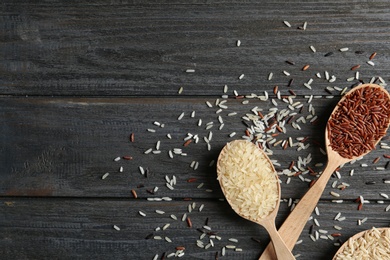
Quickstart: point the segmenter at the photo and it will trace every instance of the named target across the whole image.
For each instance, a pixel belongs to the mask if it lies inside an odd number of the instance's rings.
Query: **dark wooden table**
[[[299,199],[324,168],[327,159],[324,153],[324,130],[328,116],[342,94],[361,82],[384,83],[390,79],[390,53],[389,44],[390,10],[388,1],[180,1],[46,1],[6,0],[0,4],[0,95],[0,245],[1,259],[154,259],[166,258],[180,247],[185,247],[183,259],[253,259],[257,259],[270,240],[264,229],[237,216],[225,201],[217,181],[214,162],[225,142],[241,138],[253,123],[244,119],[256,106],[265,115],[271,110],[286,111],[286,133],[275,132],[276,141],[292,140],[294,145],[300,143],[306,147],[276,145],[269,139],[268,146],[282,182],[282,201],[277,221],[278,227]],[[381,146],[358,162],[346,165],[330,181],[318,205],[318,213],[314,211],[293,251],[301,259],[331,259],[339,244],[358,232],[375,227],[389,227],[390,184],[383,181],[390,178],[387,168],[390,141],[385,137]],[[313,159],[289,176],[285,174],[293,161],[305,160],[309,155]],[[359,211],[357,200],[361,195],[365,202]],[[224,257],[221,250],[229,244],[239,249],[228,248]],[[377,53],[371,65],[367,62],[373,52]],[[184,213],[190,218],[192,225],[182,220]],[[260,100],[265,91],[269,94],[268,100]],[[201,240],[206,248],[197,247],[197,240]],[[188,134],[193,135],[191,143],[185,141]],[[172,181],[177,183],[170,188],[165,184]],[[329,192],[337,192],[341,197],[334,197]]]

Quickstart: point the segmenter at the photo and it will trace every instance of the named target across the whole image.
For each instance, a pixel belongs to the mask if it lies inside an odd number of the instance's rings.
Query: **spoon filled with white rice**
[[[246,219],[261,225],[267,230],[272,240],[277,257],[281,260],[295,259],[290,250],[288,249],[278,233],[275,226],[275,218],[279,209],[280,199],[280,186],[277,174],[272,163],[266,154],[254,144],[245,140],[236,140],[226,144],[219,156],[217,164],[217,170],[219,183],[227,201],[237,214]]]

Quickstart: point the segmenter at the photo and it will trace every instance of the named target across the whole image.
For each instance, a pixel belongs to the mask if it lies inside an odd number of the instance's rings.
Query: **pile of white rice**
[[[234,210],[248,219],[254,221],[261,219],[269,215],[276,207],[279,197],[278,179],[273,166],[266,155],[255,145],[245,140],[237,140],[229,143],[222,150],[220,158],[218,162],[218,178],[223,189],[227,200]]]
[[[334,258],[335,260],[356,259],[360,259],[381,260],[390,259],[390,229],[376,229],[375,227],[365,232],[364,235],[356,239],[349,239],[346,243],[345,247],[341,252],[337,253]]]

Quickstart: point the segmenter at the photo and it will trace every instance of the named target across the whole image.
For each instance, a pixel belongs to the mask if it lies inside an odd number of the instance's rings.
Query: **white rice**
[[[177,119],[180,120],[183,118],[185,113],[183,111],[178,117]]]
[[[381,196],[387,199],[390,197],[388,195],[384,193],[380,193]]]
[[[218,166],[218,179],[225,192],[225,196],[233,209],[241,214],[246,218],[253,220],[257,220],[265,217],[273,211],[277,205],[279,192],[277,184],[277,176],[272,165],[258,147],[243,140],[237,140],[227,144],[222,152],[226,154],[221,157]]]
[[[120,231],[120,228],[116,225],[114,225],[113,228],[118,231]]]
[[[379,230],[374,227],[372,229],[365,232],[364,235],[356,239],[350,239],[346,242],[345,246],[341,252],[337,253],[334,259],[336,260],[355,259],[389,259],[390,251],[390,229]]]
[[[206,225],[204,225],[203,228],[209,231],[211,231],[211,227],[210,227]]]
[[[334,197],[340,197],[340,194],[333,191],[331,191],[330,194]]]

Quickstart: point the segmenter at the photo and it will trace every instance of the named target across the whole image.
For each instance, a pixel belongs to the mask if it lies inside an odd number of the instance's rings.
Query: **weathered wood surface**
[[[340,97],[340,90],[324,91],[327,86],[350,89],[359,79],[345,80],[357,75],[350,67],[359,64],[360,81],[366,82],[379,75],[386,81],[390,78],[388,37],[390,7],[386,1],[355,2],[255,1],[159,1],[90,1],[86,3],[67,1],[37,3],[21,1],[3,1],[0,10],[1,27],[0,34],[0,251],[3,259],[152,259],[156,253],[173,252],[180,244],[186,247],[185,259],[214,259],[231,237],[238,238],[242,253],[229,250],[225,259],[256,259],[269,241],[265,230],[238,217],[222,199],[223,195],[216,180],[215,166],[209,166],[225,143],[246,134],[242,118],[257,106],[265,113],[274,106],[270,100],[275,98],[278,110],[289,109],[288,105],[272,93],[276,84],[285,101],[288,96],[303,104],[303,110],[295,109],[294,121],[310,115],[308,95],[317,95],[311,102],[318,119],[314,124],[299,122],[300,131],[287,124],[287,132],[278,134],[277,141],[308,137],[309,148],[299,151],[294,147],[269,146],[274,153],[270,157],[281,165],[276,167],[279,172],[289,167],[290,163],[311,154],[313,159],[309,166],[318,174],[326,165],[326,156],[319,151],[324,145],[324,130],[327,118]],[[390,214],[384,210],[390,203],[381,193],[390,195],[390,186],[382,181],[390,178],[388,169],[376,170],[387,165],[389,150],[377,148],[363,159],[340,169],[341,179],[332,177],[319,203],[320,215],[312,214],[322,226],[314,228],[335,232],[334,225],[342,226],[342,240],[372,226],[390,226]],[[330,240],[312,241],[307,232],[314,223],[310,219],[301,237],[304,242],[293,249],[300,259],[329,259],[337,249]],[[289,184],[287,176],[281,175],[283,200],[277,222],[279,226],[291,208],[289,203],[298,200],[308,188],[308,181],[317,178],[306,173],[307,182],[293,176]],[[221,235],[222,241],[214,240],[216,246],[206,250],[195,247],[200,234],[196,229],[204,224],[207,217],[210,226]],[[190,215],[194,227],[188,228],[186,222],[171,220],[168,215],[175,214],[179,219],[194,201],[197,207]],[[271,99],[264,101],[254,98],[236,99],[234,90],[240,95],[269,93]],[[143,239],[150,233],[170,237],[174,242]],[[183,146],[187,133],[200,135],[199,142]],[[165,175],[171,178],[175,174],[177,182],[172,191],[166,187]],[[167,152],[174,148],[181,148],[188,156],[175,155],[171,160]],[[159,139],[161,154],[144,154],[150,147],[154,150]],[[360,195],[367,201],[359,212],[355,201]],[[173,201],[151,202],[146,198],[170,197]],[[335,82],[325,81],[325,70],[338,78]],[[209,135],[213,133],[210,152],[203,138]],[[366,64],[372,52],[377,52],[373,66]],[[333,219],[338,212],[348,219],[342,222]],[[140,174],[139,165],[150,171],[147,177]],[[153,231],[167,223],[172,225],[165,231]],[[113,159],[126,155],[134,157],[131,161]],[[216,106],[217,101],[226,101],[227,109]],[[193,161],[200,163],[196,171],[190,167]],[[304,86],[310,79],[314,80],[310,90]],[[336,187],[344,182],[350,185],[343,190]],[[307,21],[307,30],[296,29]],[[140,209],[148,214],[145,218],[137,214]],[[128,140],[131,133],[135,133],[135,143]],[[339,199],[330,195],[331,191],[340,193]],[[283,20],[290,21],[292,28],[285,27]],[[251,237],[260,238],[261,244],[251,241]],[[214,122],[212,129],[205,129],[208,122]],[[164,210],[167,214],[157,215],[156,209]],[[356,223],[364,218],[368,219],[362,226]],[[133,199],[132,188],[137,192],[138,199]],[[305,64],[311,65],[307,71],[301,71]],[[343,200],[342,204],[332,203],[334,199]],[[148,192],[156,187],[158,191],[154,195]],[[201,204],[205,205],[203,212],[197,212]],[[335,52],[330,57],[323,57],[327,52]],[[225,126],[220,130],[220,115]],[[274,73],[272,80],[267,80],[270,72]],[[116,231],[112,225],[118,225],[122,230]],[[186,69],[195,69],[195,73],[187,73]],[[347,52],[339,52],[344,47],[350,48]],[[287,64],[286,60],[294,61],[295,65]],[[387,135],[382,142],[390,143]],[[241,40],[241,47],[236,46],[237,40]],[[182,111],[185,117],[177,120]],[[111,175],[102,180],[107,171]],[[291,77],[295,81],[288,87]],[[310,50],[311,44],[318,52]]]
[[[1,21],[2,31],[1,93],[5,94],[33,95],[174,95],[183,86],[185,95],[218,95],[222,86],[226,84],[248,93],[254,88],[267,90],[274,85],[285,86],[290,78],[295,78],[294,87],[298,93],[309,92],[301,85],[318,72],[328,71],[339,78],[333,85],[345,86],[345,80],[353,75],[349,68],[357,64],[362,64],[360,71],[363,79],[367,81],[372,76],[390,77],[388,44],[389,6],[387,1],[356,2],[338,1],[325,3],[301,1],[247,1],[243,3],[239,1],[180,1],[157,4],[153,1],[130,2],[114,1],[98,1],[81,3],[74,1],[32,3],[28,1],[13,1],[3,1]],[[316,80],[312,93],[325,94],[324,89],[328,84],[323,80]],[[375,58],[376,67],[365,64],[369,56],[375,50],[379,55]],[[267,81],[269,72],[274,72],[275,76],[272,82]],[[283,19],[289,21],[293,27],[288,28],[282,24]],[[340,53],[338,49],[349,46],[350,52]],[[304,64],[312,65],[308,71],[300,71]],[[307,20],[307,30],[297,30]],[[287,59],[295,61],[296,65],[292,66],[285,63]],[[317,53],[311,53],[310,45],[316,46]],[[330,51],[336,53],[328,58],[323,55]],[[291,77],[283,75],[282,70],[290,71]],[[242,40],[242,45],[237,49],[236,40]],[[184,73],[188,69],[195,69],[196,73]],[[366,51],[361,55],[354,54],[359,50]],[[241,74],[245,74],[244,80],[237,80]]]
[[[140,197],[150,196],[145,190],[160,186],[156,196],[214,198],[218,198],[222,196],[216,177],[215,168],[209,166],[210,162],[216,159],[220,150],[227,141],[242,137],[246,128],[241,118],[255,106],[262,106],[265,112],[271,107],[270,103],[251,99],[249,104],[242,105],[240,100],[230,98],[226,104],[229,108],[219,114],[215,114],[216,108],[210,108],[204,103],[210,99],[106,98],[2,98],[0,112],[2,132],[1,153],[4,160],[1,165],[2,179],[0,183],[1,194],[5,196],[38,196],[127,197],[131,196],[130,190],[143,183],[146,188],[137,188]],[[316,125],[310,123],[302,124],[300,132],[288,124],[286,134],[280,134],[277,140],[287,140],[290,136],[294,140],[298,137],[307,136],[311,138],[304,144],[311,144],[308,149],[297,152],[297,147],[282,149],[281,145],[276,146],[270,145],[274,153],[270,158],[278,161],[281,165],[275,167],[280,171],[289,167],[291,161],[297,162],[298,156],[305,157],[309,154],[315,159],[308,165],[318,172],[322,171],[325,166],[316,166],[317,162],[326,165],[326,157],[319,151],[323,147],[324,126],[329,114],[329,106],[333,106],[337,100],[319,99],[312,102],[320,119]],[[380,200],[379,192],[388,192],[388,185],[381,180],[388,177],[387,171],[374,170],[379,166],[385,166],[389,160],[383,157],[387,150],[377,149],[355,164],[349,164],[341,169],[342,179],[335,178],[331,181],[346,182],[352,186],[340,192],[342,199],[355,199],[361,194],[367,199]],[[283,184],[283,198],[299,198],[309,185],[293,176],[290,185]],[[201,141],[183,147],[187,133],[198,134]],[[174,174],[178,180],[174,190],[169,190],[165,185],[166,174],[171,178]],[[175,155],[173,159],[169,158],[168,151],[180,147],[188,156]],[[154,151],[157,141],[161,141],[160,148],[161,154],[143,154],[151,147]],[[208,135],[212,131],[211,149],[209,152],[203,137]],[[146,177],[140,173],[138,166],[150,169],[150,174]],[[117,162],[113,159],[127,155],[134,157],[129,162],[123,159]],[[208,121],[215,121],[215,126],[207,131],[205,127]],[[218,116],[222,116],[225,127],[219,130]],[[196,171],[190,167],[193,161],[198,161],[200,166]],[[329,188],[324,195],[324,199],[333,199],[329,194],[331,187],[329,182]],[[187,183],[188,178],[198,178],[195,183]],[[133,132],[136,140],[130,143],[129,136]],[[176,119],[183,111],[186,115],[180,120]],[[237,136],[230,138],[229,133],[237,131]],[[107,172],[111,174],[102,181],[102,176]],[[371,163],[377,157],[381,158],[377,164]],[[355,175],[349,177],[351,168],[355,170]],[[162,127],[154,125],[156,121],[166,126]],[[233,111],[238,113],[234,116],[226,116]],[[280,176],[283,182],[287,181],[287,176]],[[306,99],[298,98],[295,101],[306,102]],[[201,189],[195,188],[201,183],[205,183]],[[192,110],[196,112],[194,118],[191,117]],[[365,162],[369,167],[359,167]],[[199,119],[202,119],[202,126],[198,126]],[[307,174],[304,178],[315,179]],[[281,102],[280,109],[287,105]],[[166,134],[171,134],[172,139],[167,138]],[[372,180],[375,184],[365,185]],[[307,111],[300,114],[306,117]],[[212,193],[204,192],[210,188]],[[146,130],[155,129],[155,133]],[[124,170],[119,172],[121,165]]]
[[[87,258],[102,259],[132,259],[137,256],[141,259],[152,259],[155,254],[172,253],[177,246],[183,246],[187,249],[185,259],[213,259],[217,251],[221,257],[221,247],[228,245],[234,245],[243,249],[242,253],[227,249],[227,255],[223,258],[234,259],[256,259],[269,241],[264,229],[254,223],[242,219],[231,210],[226,202],[207,200],[179,201],[168,202],[151,202],[145,203],[144,200],[134,199],[119,200],[113,199],[33,199],[14,198],[1,200],[0,209],[2,237],[0,241],[3,254],[19,259],[48,259],[52,258],[75,259]],[[332,233],[339,233],[343,235],[334,241],[321,239],[315,243],[310,239],[309,234],[313,221],[309,221],[300,238],[303,242],[294,249],[294,254],[301,254],[303,259],[327,259],[338,249],[332,244],[339,239],[343,242],[356,231],[361,231],[373,226],[382,226],[388,224],[388,219],[383,213],[382,207],[375,204],[369,205],[367,210],[371,211],[370,218],[362,226],[356,226],[357,221],[366,215],[362,212],[355,213],[353,204],[335,205],[322,201],[319,205],[321,210],[319,216],[313,214],[321,225],[313,230],[325,229]],[[197,229],[202,229],[207,218],[209,227],[222,239],[213,239],[216,245],[207,250],[196,247],[196,242],[201,234]],[[339,210],[348,219],[344,221],[330,221]],[[281,203],[279,223],[288,212],[286,203]],[[193,226],[189,228],[186,222],[181,221],[182,214],[187,213],[191,219]],[[161,236],[163,240],[145,239],[150,234]],[[196,202],[195,210],[188,214],[187,206]],[[154,231],[157,226],[161,228],[167,224],[171,224],[166,230]],[[334,224],[345,228],[340,231],[333,229]],[[138,213],[139,209],[146,213],[146,217],[142,217]],[[161,215],[157,214],[154,210],[164,210],[165,214]],[[230,242],[229,238],[238,238],[238,243]],[[170,219],[170,214],[175,214],[179,220]],[[166,236],[172,239],[171,243],[164,241]],[[333,208],[334,212],[324,210],[329,206]],[[209,240],[208,236],[202,240],[206,245]],[[114,224],[119,227],[120,231],[114,230]],[[199,212],[199,206],[204,204],[203,210]],[[254,241],[250,238],[260,239],[260,243]],[[352,225],[356,227],[353,229],[347,227]]]

